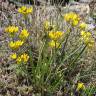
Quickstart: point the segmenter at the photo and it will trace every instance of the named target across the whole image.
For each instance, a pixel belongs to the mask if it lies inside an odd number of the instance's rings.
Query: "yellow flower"
[[[64,15],[64,19],[68,22],[71,20],[78,20],[79,21],[80,20],[79,16],[75,13],[73,12],[69,12],[71,13],[67,13]]]
[[[44,21],[43,25],[45,30],[49,31],[57,29],[56,28],[56,26],[51,24],[47,19],[46,21]]]
[[[21,57],[19,57],[16,59],[17,63],[17,64],[21,63],[22,59],[21,61]]]
[[[92,36],[90,32],[82,31],[81,32],[81,36],[86,43],[88,42],[91,37]]]
[[[53,48],[61,48],[61,47],[60,43],[57,42],[53,40],[49,42],[49,46]]]
[[[88,44],[88,48],[92,48],[95,44],[95,41],[92,39],[91,39]]]
[[[18,63],[24,62],[25,64],[29,59],[29,58],[28,54],[25,53],[23,54],[17,58],[16,62],[17,60],[17,64]]]
[[[82,31],[81,32],[81,36],[84,37],[91,37],[92,36],[90,32]]]
[[[12,34],[18,32],[19,28],[15,26],[7,26],[9,27],[5,28],[5,32],[11,33]]]
[[[10,48],[14,48],[15,46],[15,44],[12,40],[9,44]]]
[[[81,90],[85,90],[85,86],[84,83],[80,82],[77,84],[77,91]]]
[[[27,62],[29,58],[28,54],[25,53],[21,55],[21,60],[22,58],[23,62]]]
[[[18,12],[24,15],[28,15],[28,14],[32,13],[33,9],[33,7],[31,7],[27,8],[26,6],[22,6],[22,7],[18,9]]]
[[[78,20],[73,20],[72,24],[73,26],[77,26],[79,22]]]
[[[85,31],[81,31],[81,36],[85,36],[86,34],[86,32]]]
[[[67,14],[66,15],[65,13],[64,18],[68,23],[70,20],[70,16]]]
[[[16,41],[15,40],[15,45],[17,48],[21,46],[22,46],[22,45],[24,42],[20,40]]]
[[[87,24],[83,22],[81,24],[80,22],[79,28],[82,29],[86,29],[87,28]]]
[[[24,42],[20,40],[13,42],[12,40],[9,44],[9,47],[13,49],[17,49],[22,46]]]
[[[57,40],[61,38],[63,36],[63,32],[62,31],[58,31],[54,32],[55,31],[51,31],[50,33],[49,31],[49,37],[53,40]]]
[[[94,46],[95,42],[93,38],[92,37],[91,33],[89,32],[81,31],[81,39],[85,42],[83,43],[87,44],[88,48],[92,48]]]
[[[29,32],[25,29],[23,29],[20,34],[19,37],[19,38],[24,40],[29,36]]]
[[[65,13],[64,18],[65,20],[74,26],[78,25],[78,24],[80,20],[80,18],[76,13],[72,12],[71,12],[66,14]]]
[[[17,58],[17,54],[15,53],[14,53],[9,56],[13,59],[16,59]]]
[[[49,21],[46,20],[44,23],[44,27],[47,31],[49,29],[51,25]]]

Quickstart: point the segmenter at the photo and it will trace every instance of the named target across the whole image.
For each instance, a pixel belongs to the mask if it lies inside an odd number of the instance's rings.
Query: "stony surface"
[[[0,96],[4,96],[4,94],[7,94],[7,96],[21,96],[20,94],[20,93],[24,94],[22,96],[33,96],[32,93],[32,86],[29,86],[31,87],[25,85],[23,86],[19,86],[17,80],[16,75],[13,73],[11,71],[11,74],[7,68],[7,66],[10,66],[6,64],[7,60],[6,58],[7,56],[3,59],[2,58],[2,54],[0,50],[1,55],[0,53]],[[40,25],[41,21],[43,20],[50,19],[50,17],[54,19],[55,20],[57,20],[58,16],[58,14],[63,15],[65,13],[65,9],[67,9],[66,12],[70,11],[74,11],[78,13],[83,16],[85,16],[89,14],[91,9],[89,8],[91,8],[88,3],[76,3],[72,4],[62,7],[49,6],[45,7],[46,6],[40,7],[41,6],[35,8],[35,12],[33,17],[35,17],[35,22],[34,20],[33,23],[34,25],[34,22],[38,25],[36,26]],[[0,0],[0,4],[1,4],[0,7],[1,10],[0,11],[1,12],[0,17],[0,45],[4,39],[1,38],[4,38],[2,34],[4,32],[3,29],[4,25],[8,25],[9,22],[11,20],[15,22],[16,18],[15,17],[14,10],[16,13],[16,9],[17,10],[15,5],[9,4],[9,2],[1,2],[2,1],[4,0]],[[89,29],[91,24],[92,25],[91,28],[92,31],[94,28],[94,23],[95,23],[92,17],[88,17],[89,21],[87,20],[89,24]],[[91,2],[91,0],[81,0],[82,2],[89,1]],[[25,91],[27,88],[28,92]],[[12,18],[10,19],[9,17],[11,16]],[[7,55],[5,54],[3,53],[3,55]],[[7,17],[9,20],[8,22]],[[96,7],[96,5],[93,6]],[[57,18],[53,18],[56,17],[57,17]],[[1,49],[1,45],[0,47]],[[2,21],[4,22],[1,22]],[[24,95],[25,94],[27,95]]]
[[[77,4],[72,5],[74,4],[70,5],[68,5],[69,10],[72,11],[79,13],[81,15],[85,15],[85,16],[89,14],[90,13],[90,9],[88,4],[81,3],[77,3]]]
[[[79,2],[84,3],[90,3],[94,0],[79,0]]]

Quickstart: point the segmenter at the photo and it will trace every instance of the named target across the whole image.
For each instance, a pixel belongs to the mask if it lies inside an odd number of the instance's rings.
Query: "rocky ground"
[[[11,4],[9,1],[5,0],[0,0],[0,96],[35,96],[33,95],[32,94],[33,91],[31,86],[26,86],[26,84],[22,86],[18,85],[19,83],[16,76],[13,71],[14,70],[8,69],[8,65],[9,67],[10,63],[8,63],[8,49],[5,47],[3,46],[5,45],[7,41],[5,39],[7,38],[4,32],[4,26],[8,25],[11,22],[16,23],[16,18],[19,18],[17,17],[16,16],[18,6],[20,6],[23,4],[19,3],[15,3],[11,1]],[[65,9],[67,13],[69,11],[74,11],[78,13],[82,16],[82,18],[86,16],[87,21],[90,27],[90,25],[92,25],[91,30],[95,29],[96,27],[96,0],[79,0],[79,2],[72,2],[65,6],[59,6],[57,7],[46,5],[47,7],[38,6],[38,7],[36,6],[35,16],[37,13],[38,17],[36,23],[37,21],[38,23],[36,24],[40,24],[40,19],[45,19],[50,17],[50,13],[54,18],[59,11],[62,14],[64,14],[65,10],[64,12]],[[39,0],[37,1],[43,3],[40,5],[46,4],[42,1],[44,0]],[[39,17],[41,15],[42,18]],[[27,5],[29,6],[28,3]],[[42,12],[42,16],[41,14]],[[26,82],[25,80],[24,82]],[[59,94],[58,96],[60,96]],[[20,5],[17,5],[18,4]],[[6,94],[8,95],[5,95]]]

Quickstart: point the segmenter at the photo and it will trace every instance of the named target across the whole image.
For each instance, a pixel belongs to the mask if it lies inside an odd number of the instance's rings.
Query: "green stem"
[[[74,60],[71,64],[73,64],[81,55],[84,51],[87,46],[84,46],[84,47]]]
[[[83,46],[82,45],[74,51],[68,56],[64,59],[62,61],[62,64],[59,65],[57,69],[57,72],[64,63],[63,62],[64,62],[69,58],[75,54],[78,50],[81,50],[79,49]]]
[[[62,71],[62,75],[59,80],[56,84],[52,89],[55,90],[60,83],[63,78],[63,73]]]
[[[75,64],[73,67],[70,67],[71,65],[73,65],[78,59],[84,51],[86,49],[87,45],[85,45],[82,49],[81,51],[76,57],[71,64],[68,65],[70,65],[69,67],[69,68],[74,69]]]
[[[73,52],[71,53],[73,54],[71,54],[65,58],[62,62],[64,62],[65,61],[73,55],[79,50],[81,50],[79,49],[83,46],[82,45],[78,48],[76,48],[78,49]],[[46,79],[45,83],[47,83],[47,82],[52,74],[52,70],[50,70],[49,74]],[[58,71],[64,63],[60,64],[57,68],[57,69],[55,73],[56,73],[57,75]]]

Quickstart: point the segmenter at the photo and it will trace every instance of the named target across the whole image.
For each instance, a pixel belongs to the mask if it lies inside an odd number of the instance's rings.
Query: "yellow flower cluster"
[[[15,59],[17,58],[17,54],[15,53],[14,53],[10,55],[10,58]]]
[[[27,8],[26,6],[22,6],[22,7],[18,9],[18,12],[24,15],[28,15],[28,14],[32,13],[33,9],[33,7],[31,7]]]
[[[87,44],[88,47],[91,48],[93,47],[95,42],[93,38],[92,39],[92,34],[90,32],[82,31],[81,32],[81,39],[85,42],[83,43]]]
[[[13,34],[17,32],[18,32],[19,28],[15,26],[7,26],[9,27],[5,28],[5,32]]]
[[[47,19],[45,22],[44,20],[43,26],[44,24],[44,29],[47,31],[55,30],[56,28],[56,26],[51,24]]]
[[[53,48],[55,47],[56,48],[61,48],[61,46],[59,42],[58,42],[60,38],[61,40],[62,35],[63,37],[63,32],[62,31],[58,31],[54,32],[55,31],[50,31],[49,34],[49,38],[52,40],[49,42],[49,46]]]
[[[75,13],[73,12],[69,12],[71,13],[67,13],[64,15],[64,19],[68,22],[74,26],[78,25],[79,21],[80,21],[80,17]]]
[[[16,53],[14,53],[10,55],[11,59],[15,60],[16,58],[17,63],[21,63],[22,62],[26,63],[29,59],[29,58],[28,54],[24,53],[20,56],[18,56],[18,58]]]
[[[25,53],[23,54],[16,59],[16,60],[18,64],[22,62],[26,63],[29,59],[29,58],[28,54]]]
[[[63,32],[61,31],[55,31],[57,32],[52,31],[48,33],[50,34],[49,35],[50,39],[57,41],[59,39],[63,36]]]
[[[49,29],[51,24],[50,23],[50,22],[46,20],[44,23],[44,27],[47,31]]]
[[[13,49],[17,49],[21,46],[22,46],[25,40],[25,38],[26,40],[29,35],[29,32],[25,29],[23,29],[19,35],[18,37],[20,37],[18,38],[22,40],[13,41],[9,42],[9,47]],[[15,26],[10,26],[5,28],[5,32],[10,33],[11,36],[15,36],[14,32],[15,33],[19,31],[19,28]]]
[[[84,22],[83,22],[79,24],[79,28],[82,29],[86,29],[87,28],[87,24]]]
[[[23,29],[20,34],[19,37],[21,40],[25,40],[29,35],[29,32],[25,29]]]
[[[55,47],[56,48],[61,48],[61,47],[60,43],[57,42],[53,40],[52,39],[49,43],[49,46],[53,48]]]
[[[81,90],[85,90],[85,86],[84,83],[80,82],[77,84],[77,91]]]
[[[15,41],[14,42],[12,41],[9,43],[9,47],[13,49],[17,49],[22,46],[24,42],[20,40]]]

